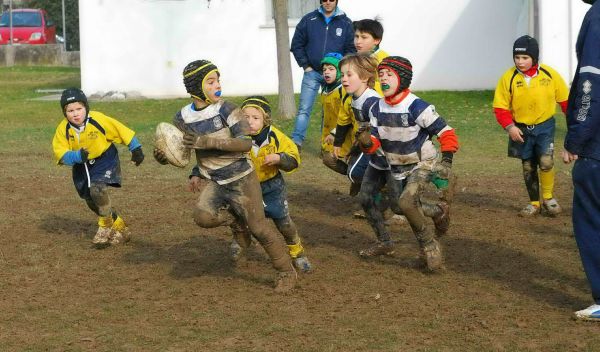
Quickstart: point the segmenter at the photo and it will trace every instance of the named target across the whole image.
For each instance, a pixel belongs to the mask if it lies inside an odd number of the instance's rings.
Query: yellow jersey
[[[495,92],[493,103],[493,108],[498,108],[511,111],[511,113],[515,122],[527,125],[533,125],[541,123],[551,118],[556,112],[556,104],[567,100],[569,92],[567,87],[563,79],[558,72],[546,65],[540,63],[537,74],[534,77],[528,78],[514,67],[510,68],[503,74],[498,83]]]
[[[270,154],[277,154],[284,153],[296,160],[299,167],[300,164],[300,155],[296,144],[287,136],[282,132],[273,126],[268,126],[267,138],[258,146],[253,138],[252,148],[248,154],[256,170],[260,182],[263,182],[276,176],[280,171],[277,166],[264,165],[265,157]],[[296,169],[288,171],[291,172],[296,170]]]
[[[340,84],[337,88],[329,92],[322,91],[321,98],[323,109],[322,134],[321,138],[322,150],[324,152],[333,152],[333,143],[329,144],[325,144],[325,139],[329,134],[335,136],[334,131],[338,122],[338,117],[340,114],[340,110],[345,109],[344,100],[348,102],[349,113],[352,112],[350,105],[351,99]],[[340,156],[342,158],[346,156],[352,146],[354,133],[348,133],[341,147]],[[344,120],[345,125],[346,124],[352,123],[352,120]]]

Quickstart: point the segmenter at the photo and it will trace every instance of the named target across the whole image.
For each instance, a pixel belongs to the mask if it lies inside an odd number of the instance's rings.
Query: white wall
[[[223,92],[227,95],[240,95],[277,92],[277,70],[274,28],[265,25],[267,0],[212,0],[209,7],[207,0],[80,0],[80,20],[82,88],[89,94],[108,90],[137,91],[146,96],[186,96],[181,80],[181,71],[186,64],[194,59],[207,58],[217,64],[222,74]],[[517,36],[527,33],[529,0],[380,0],[376,2],[360,0],[342,0],[339,6],[354,20],[379,16],[385,28],[382,48],[392,55],[404,55],[412,61],[415,69],[414,89],[482,89],[493,88],[500,74],[512,64],[511,55],[512,43]],[[292,58],[295,92],[299,91],[302,73]],[[290,40],[295,29],[290,28]]]
[[[590,7],[580,0],[570,0],[568,1],[540,1],[540,21],[539,19],[540,31],[539,39],[540,45],[540,58],[542,62],[547,64],[558,70],[567,83],[570,83],[574,75],[577,63],[575,52],[575,46],[581,23],[585,14]]]

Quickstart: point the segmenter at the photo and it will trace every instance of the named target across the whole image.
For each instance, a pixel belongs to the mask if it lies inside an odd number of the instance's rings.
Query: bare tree
[[[278,106],[278,113],[281,118],[286,119],[291,119],[295,117],[296,111],[295,97],[294,97],[289,44],[289,31],[287,11],[287,0],[273,0],[277,51],[278,71],[278,80],[279,84],[278,91],[279,95]]]

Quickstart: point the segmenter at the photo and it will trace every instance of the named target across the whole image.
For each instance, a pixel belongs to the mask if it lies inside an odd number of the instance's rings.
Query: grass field
[[[572,233],[570,167],[558,163],[556,194],[565,211],[557,218],[520,219],[516,215],[527,199],[521,176],[520,161],[506,158],[506,137],[491,113],[492,92],[420,92],[457,130],[462,146],[453,164],[460,182],[452,211],[452,227],[443,241],[447,268],[442,274],[425,274],[417,259],[417,244],[408,226],[393,227],[398,249],[394,256],[365,262],[356,253],[375,238],[366,221],[351,216],[358,207],[355,199],[347,196],[347,182],[324,167],[318,158],[320,104],[315,107],[301,170],[287,176],[290,207],[316,271],[301,277],[298,289],[291,296],[272,293],[274,272],[259,247],[237,268],[227,258],[229,237],[226,227],[208,230],[196,227],[191,218],[194,195],[185,191],[187,171],[157,164],[151,157],[153,131],[159,121],[169,121],[186,99],[109,102],[91,102],[92,108],[117,118],[137,131],[148,159],[138,168],[131,165],[126,147],[120,147],[124,185],[110,194],[116,208],[122,212],[134,235],[126,246],[97,250],[90,246],[97,220],[75,193],[68,167],[58,167],[52,162],[51,137],[62,116],[58,102],[31,100],[41,96],[35,89],[79,86],[79,71],[68,68],[0,68],[0,141],[2,201],[0,205],[0,351],[600,351],[599,325],[574,321],[571,313],[592,303]],[[564,117],[558,114],[557,147],[560,152],[565,131]],[[275,120],[277,125],[289,133],[292,122]]]

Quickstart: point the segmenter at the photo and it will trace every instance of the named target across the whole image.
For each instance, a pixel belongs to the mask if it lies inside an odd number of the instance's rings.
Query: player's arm
[[[186,148],[205,150],[220,150],[230,152],[248,152],[252,146],[252,141],[247,136],[250,130],[247,120],[241,116],[241,112],[239,109],[235,109],[228,114],[227,121],[232,137],[212,137],[204,135],[198,135],[188,132],[184,133],[183,143]]]
[[[71,166],[80,163],[85,163],[88,159],[89,152],[82,148],[78,150],[71,150],[69,143],[66,136],[66,130],[65,125],[61,124],[57,129],[54,136],[52,141],[54,156],[57,164]]]
[[[588,30],[581,48],[581,53],[579,57],[578,75],[577,80],[573,82],[569,102],[568,131],[565,140],[564,146],[567,151],[573,155],[579,155],[591,138],[599,133],[600,125],[600,85],[600,60],[598,44],[600,41],[600,21],[596,20],[591,20],[587,26]]]
[[[280,143],[277,153],[279,160],[276,165],[278,169],[287,172],[291,172],[298,168],[300,163],[300,155],[298,149],[296,145],[293,141],[283,134],[278,135]],[[265,157],[265,164],[267,160]]]

